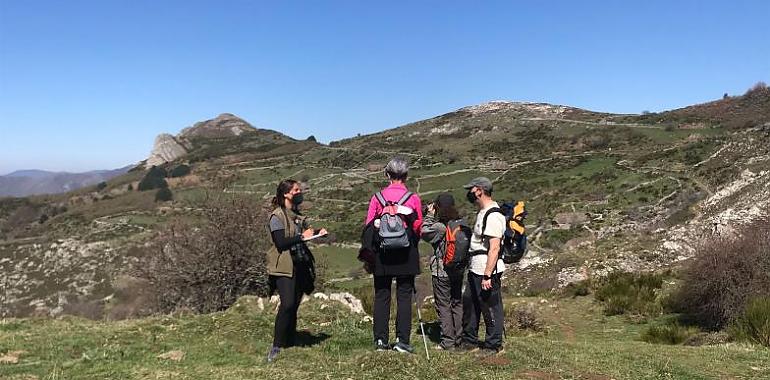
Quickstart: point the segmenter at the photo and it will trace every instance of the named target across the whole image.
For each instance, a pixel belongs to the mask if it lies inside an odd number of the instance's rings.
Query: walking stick
[[[430,360],[429,352],[428,350],[427,339],[425,333],[423,321],[421,315],[420,306],[417,301],[417,296],[416,287],[414,287],[414,295],[415,303],[417,308],[418,318],[423,339],[426,355],[427,360]]]

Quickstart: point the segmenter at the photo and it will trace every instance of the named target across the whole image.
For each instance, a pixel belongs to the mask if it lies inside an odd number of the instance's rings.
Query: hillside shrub
[[[143,191],[168,187],[168,185],[165,179],[166,175],[166,171],[159,167],[153,166],[145,175],[138,185],[138,190]]]
[[[590,295],[591,291],[591,284],[589,280],[582,280],[584,281],[573,282],[568,284],[562,291],[562,295],[566,297],[576,298],[577,297]]]
[[[98,192],[106,188],[107,187],[107,183],[104,181],[100,182],[99,182],[96,187]]]
[[[158,190],[155,195],[155,201],[158,202],[162,202],[169,201],[173,200],[173,194],[172,192],[169,188],[165,187]]]
[[[169,175],[170,177],[175,178],[182,177],[187,175],[191,173],[191,169],[189,165],[183,164],[181,164],[172,169]]]
[[[682,314],[685,318],[707,330],[718,330],[727,326],[744,312],[750,299],[770,296],[770,220],[760,220],[748,226],[734,236],[712,238],[696,248],[695,257],[683,268],[681,285],[672,295],[668,303],[670,310]]]
[[[544,331],[546,326],[533,304],[517,304],[505,308],[505,318],[506,328],[509,329],[526,330],[536,332],[540,332]]]
[[[688,326],[683,326],[677,323],[671,323],[673,324],[659,325],[654,325],[647,328],[643,333],[641,337],[642,340],[648,343],[677,345],[685,342],[699,333],[699,328]]]
[[[213,198],[208,197],[199,207],[202,211],[202,220],[196,224],[183,220],[175,220],[157,234],[151,243],[149,259],[135,270],[138,277],[146,280],[154,291],[157,309],[162,312],[169,312],[181,308],[203,313],[222,310],[233,304],[239,296],[247,294],[268,295],[268,278],[265,265],[266,253],[270,243],[266,230],[262,228],[267,220],[267,211],[247,197]]]
[[[636,315],[649,316],[660,314],[662,308],[657,299],[657,294],[663,284],[663,276],[659,274],[645,273],[614,272],[600,280],[594,293],[596,299],[603,304],[605,314],[610,315],[632,314]]]
[[[746,307],[742,314],[738,316],[730,327],[729,331],[731,336],[737,340],[746,341],[762,345],[766,347],[770,347],[770,297],[759,297],[751,300]]]
[[[744,95],[747,96],[761,95],[761,94],[770,92],[770,89],[766,83],[762,81],[760,81],[756,83],[749,89],[748,89]]]

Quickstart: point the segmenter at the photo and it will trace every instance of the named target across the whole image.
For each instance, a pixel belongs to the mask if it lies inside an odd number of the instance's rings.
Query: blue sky
[[[770,1],[553,1],[543,2],[487,1],[409,1],[405,2],[321,1],[296,2],[240,1],[71,1],[0,0],[0,174],[27,168],[74,171],[114,168],[145,159],[158,132],[174,133],[196,122],[230,111],[258,127],[278,130],[298,139],[314,135],[323,142],[389,128],[491,100],[535,101],[571,105],[599,111],[632,113],[670,109],[719,98],[723,93],[740,94],[760,79],[770,83]]]

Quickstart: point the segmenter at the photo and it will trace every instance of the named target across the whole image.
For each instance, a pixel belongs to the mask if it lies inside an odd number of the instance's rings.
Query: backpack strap
[[[388,203],[381,192],[377,192],[376,194],[375,192],[375,197],[381,205],[383,208],[389,205],[388,204]]]
[[[398,205],[404,205],[405,202],[409,200],[414,193],[412,192],[407,191],[396,203]]]
[[[482,238],[483,240],[484,233],[486,229],[487,224],[487,220],[490,214],[491,214],[495,212],[501,213],[504,217],[505,215],[501,208],[497,207],[493,207],[486,212],[483,218],[482,224],[482,228],[481,232]]]

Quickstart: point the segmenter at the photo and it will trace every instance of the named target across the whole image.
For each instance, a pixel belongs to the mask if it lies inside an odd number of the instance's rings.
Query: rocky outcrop
[[[174,160],[187,154],[187,149],[182,144],[178,142],[174,136],[165,133],[157,136],[155,140],[153,148],[149,157],[146,161],[146,167],[157,166]]]
[[[183,129],[178,136],[179,138],[188,139],[199,137],[208,138],[219,138],[237,136],[249,131],[256,131],[256,129],[244,120],[232,114],[224,113],[213,119],[196,123],[191,127]]]
[[[176,136],[164,133],[157,136],[153,148],[149,157],[145,162],[145,167],[157,166],[177,159],[187,154],[193,147],[193,140],[199,138],[217,138],[234,137],[250,131],[256,131],[256,129],[244,120],[234,115],[228,113],[224,113],[212,119],[196,123],[192,126],[184,129]]]

